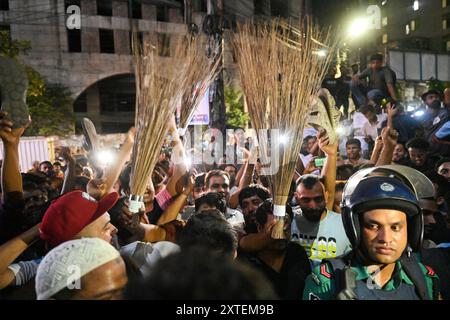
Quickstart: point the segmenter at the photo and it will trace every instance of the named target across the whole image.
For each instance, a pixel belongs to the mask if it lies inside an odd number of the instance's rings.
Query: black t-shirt
[[[405,165],[412,168],[416,170],[425,173],[434,170],[434,166],[435,162],[432,159],[428,158],[424,164],[425,165],[420,166],[420,167],[411,162],[410,158],[406,161],[404,165]]]
[[[360,79],[364,79],[368,78],[368,86],[369,90],[377,89],[382,91],[386,95],[388,95],[387,83],[388,84],[396,85],[395,84],[396,77],[395,74],[389,67],[385,66],[380,69],[375,71],[370,68],[365,69],[358,75]]]
[[[160,206],[158,202],[155,197],[153,203],[153,207],[151,211],[146,212],[148,218],[150,223],[156,225],[157,223],[157,222],[164,212],[164,211]]]
[[[450,299],[450,271],[449,267],[450,261],[450,248],[434,248],[432,249],[422,249],[420,253],[421,257],[421,262],[426,265],[431,267],[435,271],[439,278],[440,289],[443,299],[448,300]]]
[[[406,144],[405,143],[412,139],[416,136],[416,132],[420,127],[420,123],[413,118],[405,114],[394,116],[393,121],[393,125],[394,129],[398,132],[399,136],[398,137],[398,142]],[[381,128],[387,127],[387,120],[383,121]]]
[[[278,295],[282,299],[299,299],[302,295],[304,289],[306,277],[311,273],[311,265],[306,253],[302,246],[294,242],[290,242],[287,247],[284,261],[279,273],[277,272],[267,265],[255,255],[241,252],[239,251],[238,260],[241,261],[262,272],[273,286]]]
[[[322,87],[327,89],[329,90],[331,95],[336,98],[339,85],[338,81],[339,80],[332,77],[327,77],[323,80],[322,85]]]
[[[29,210],[25,210],[25,201],[22,192],[9,192],[5,198],[6,200],[1,207],[0,212],[0,244],[2,244],[26,231],[40,222],[45,212],[52,202],[49,201],[41,206],[31,211]]]
[[[0,244],[2,244],[21,234],[34,226],[40,222],[45,212],[51,203],[50,201],[37,208],[32,211],[27,211],[24,209],[25,203],[22,192],[9,192],[5,198],[6,200],[0,208]],[[37,259],[46,253],[45,244],[43,241],[37,241],[23,252],[16,260],[16,261]]]

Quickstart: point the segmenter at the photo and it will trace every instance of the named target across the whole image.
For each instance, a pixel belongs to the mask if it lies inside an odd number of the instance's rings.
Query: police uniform
[[[310,300],[351,299],[370,300],[426,300],[439,299],[439,279],[435,272],[429,267],[419,262],[411,252],[420,250],[423,238],[423,217],[419,204],[419,198],[426,198],[434,195],[429,192],[434,190],[431,181],[418,171],[400,166],[383,166],[362,170],[356,173],[349,179],[344,189],[341,205],[341,215],[346,234],[352,246],[352,250],[348,255],[327,261],[323,261],[320,265],[314,268],[312,273],[306,280],[303,299]],[[378,209],[388,209],[400,211],[406,215],[407,227],[408,245],[403,253],[395,263],[395,268],[390,278],[381,289],[375,281],[377,272],[370,274],[366,266],[361,263],[361,257],[369,258],[365,249],[361,247],[362,239],[362,227],[360,217],[366,212]]]
[[[358,300],[418,300],[420,299],[416,292],[414,283],[403,269],[401,263],[397,260],[394,272],[390,280],[385,284],[383,288],[378,287],[373,279],[375,275],[369,273],[367,269],[356,261],[352,263],[351,268],[356,274],[356,284],[355,295]],[[325,262],[313,269],[312,274],[307,277],[303,297],[304,300],[334,300],[339,290],[337,283],[335,274],[331,265],[329,262]],[[438,284],[438,277],[434,271],[429,267],[419,263],[420,268],[424,275],[429,296],[437,300]]]

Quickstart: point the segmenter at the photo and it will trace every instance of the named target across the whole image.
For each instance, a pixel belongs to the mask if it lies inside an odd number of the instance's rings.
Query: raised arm
[[[121,172],[123,167],[129,158],[131,154],[134,142],[135,133],[136,131],[134,127],[131,127],[128,132],[124,142],[121,147],[116,158],[116,161],[110,166],[106,168],[104,175],[105,190],[105,194],[108,194],[113,191],[113,187],[119,176]]]
[[[5,201],[9,193],[14,192],[23,192],[22,177],[21,177],[19,161],[19,141],[26,127],[12,128],[13,123],[3,118],[8,114],[8,113],[0,111],[0,134],[3,144],[3,154],[2,177],[2,181],[3,201]]]
[[[327,155],[321,174],[325,179],[324,183],[327,194],[327,208],[333,211],[336,180],[337,159],[338,140],[334,144],[330,144],[329,138],[325,131],[323,131],[318,133],[319,148]]]
[[[378,162],[383,146],[382,137],[380,134],[375,141],[374,147],[370,160],[374,164]]]
[[[383,127],[382,134],[383,146],[380,157],[377,162],[376,166],[388,165],[392,163],[392,158],[395,147],[397,143],[398,135],[397,131],[388,127],[384,128]]]
[[[239,181],[239,184],[237,190],[235,190],[228,201],[228,206],[231,208],[235,209],[238,207],[239,195],[240,191],[244,188],[248,186],[252,183],[253,174],[255,167],[256,160],[256,156],[254,154],[250,153],[249,152],[248,157],[248,158],[242,166],[241,169],[244,168],[242,177]]]
[[[72,191],[75,181],[75,166],[76,162],[74,158],[72,156],[69,148],[64,146],[61,150],[61,155],[66,162],[67,166],[66,171],[64,177],[64,181],[63,186],[61,191],[61,195],[66,193]]]
[[[157,220],[157,225],[161,226],[176,219],[179,213],[183,208],[186,204],[189,195],[192,191],[194,187],[195,183],[195,175],[191,174],[183,177],[184,186],[183,190],[169,205],[164,211],[160,218]]]
[[[175,117],[172,117],[169,124],[168,132],[172,137],[172,158],[171,160],[174,165],[174,170],[173,174],[169,179],[166,188],[169,193],[172,197],[178,194],[176,186],[178,181],[183,177],[188,169],[185,159],[185,150],[183,145],[178,134],[176,124]]]
[[[0,290],[10,285],[15,279],[15,275],[13,271],[8,268],[20,254],[21,254],[33,243],[39,239],[39,225],[37,225],[18,236],[10,240],[1,246],[0,247]]]

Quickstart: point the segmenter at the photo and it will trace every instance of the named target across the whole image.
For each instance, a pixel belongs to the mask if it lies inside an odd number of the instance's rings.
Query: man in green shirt
[[[430,300],[439,298],[439,287],[438,278],[434,271],[429,267],[417,262],[411,252],[420,249],[423,235],[423,219],[414,187],[406,182],[394,177],[376,175],[363,178],[357,177],[359,181],[349,180],[343,194],[342,211],[342,217],[345,231],[352,245],[352,251],[347,255],[323,262],[313,270],[312,274],[307,278],[303,295],[303,300],[417,300],[421,299]]]

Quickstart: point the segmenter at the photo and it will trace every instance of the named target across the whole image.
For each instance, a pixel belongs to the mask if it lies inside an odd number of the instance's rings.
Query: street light
[[[369,20],[366,18],[357,18],[349,25],[348,32],[348,36],[351,38],[357,38],[361,36],[369,30]]]
[[[352,22],[348,25],[347,34],[347,39],[355,45],[357,45],[358,51],[358,59],[360,68],[363,69],[365,68],[365,55],[364,57],[365,52],[364,48],[362,48],[365,41],[361,39],[363,35],[367,33],[370,29],[370,19],[366,17],[358,17],[351,21]]]

